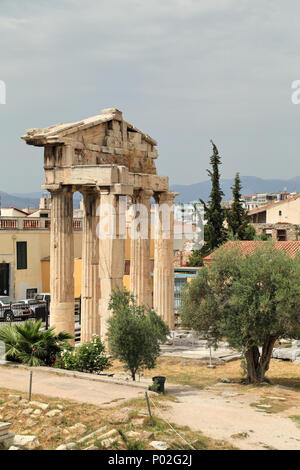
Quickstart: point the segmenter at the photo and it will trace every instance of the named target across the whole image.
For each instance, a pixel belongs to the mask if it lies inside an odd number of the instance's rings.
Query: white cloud
[[[280,0],[153,0],[146,2],[142,0],[52,0],[28,0],[22,3],[16,0],[2,0],[0,22],[0,78],[7,83],[8,101],[0,110],[5,133],[0,145],[0,156],[14,148],[11,164],[15,166],[22,154],[30,155],[23,142],[14,143],[26,127],[48,125],[57,121],[77,119],[99,111],[103,107],[114,105],[121,107],[127,117],[158,139],[161,144],[160,170],[179,182],[188,182],[204,178],[207,164],[207,144],[212,136],[217,136],[229,156],[222,167],[227,176],[238,170],[237,164],[244,168],[243,173],[276,176],[280,174],[288,176],[297,171],[297,163],[286,168],[279,151],[284,140],[286,152],[291,154],[297,142],[297,135],[291,136],[295,127],[295,118],[300,110],[290,106],[290,86],[292,81],[300,78],[300,68],[298,56],[300,4],[295,0],[285,3]],[[9,163],[7,173],[3,172],[0,187],[8,180],[10,168]],[[189,170],[186,161],[192,167],[199,164],[199,173]],[[243,161],[238,153],[243,135]],[[282,135],[274,130],[280,122],[282,126]],[[267,158],[265,148],[274,149]],[[173,164],[170,168],[168,158],[171,154]],[[278,156],[278,163],[274,164],[274,154]],[[257,135],[255,143],[252,135]]]

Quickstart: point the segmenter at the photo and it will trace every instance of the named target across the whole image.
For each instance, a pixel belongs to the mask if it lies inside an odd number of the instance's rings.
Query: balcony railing
[[[32,231],[36,230],[41,231],[49,231],[51,227],[51,219],[43,218],[27,218],[19,217],[21,218],[4,217],[0,217],[0,230],[6,231],[17,230]],[[82,230],[82,219],[73,219],[73,228],[76,232]]]

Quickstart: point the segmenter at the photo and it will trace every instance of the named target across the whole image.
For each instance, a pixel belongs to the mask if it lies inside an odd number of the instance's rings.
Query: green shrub
[[[98,336],[94,335],[92,340],[81,345],[76,349],[72,351],[68,350],[63,351],[60,357],[56,360],[55,367],[70,370],[74,370],[82,372],[95,373],[99,373],[110,366],[110,362],[105,353],[105,347]]]
[[[113,314],[108,321],[108,340],[111,353],[123,363],[125,368],[131,372],[132,379],[134,380],[137,373],[145,368],[150,369],[155,368],[156,360],[160,353],[160,343],[165,342],[169,331],[167,324],[155,312],[144,306],[138,306],[134,297],[128,291],[117,289],[112,295],[109,307]]]
[[[41,326],[42,320],[36,322],[29,320],[20,325],[15,324],[7,325],[0,329],[0,341],[4,341],[6,348],[5,358],[14,362],[20,362],[32,366],[52,366],[57,356],[61,351],[71,348],[67,341],[73,337],[67,333],[63,332],[56,335],[53,328],[46,330],[40,330]]]

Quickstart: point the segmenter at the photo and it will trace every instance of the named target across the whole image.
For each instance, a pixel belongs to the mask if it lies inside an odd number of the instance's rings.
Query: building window
[[[27,269],[27,242],[17,242],[17,268],[18,270],[25,269],[23,270]]]
[[[282,211],[280,209],[279,214],[279,216],[282,216]]]
[[[183,286],[187,283],[187,279],[185,278],[175,278],[174,287],[174,300],[175,312],[177,313],[181,305],[181,291]]]
[[[280,241],[286,241],[287,236],[286,235],[286,230],[277,230],[277,240]]]
[[[30,288],[32,289],[27,289],[26,292],[26,299],[33,299],[35,298],[35,294],[37,294],[38,290],[35,288]]]

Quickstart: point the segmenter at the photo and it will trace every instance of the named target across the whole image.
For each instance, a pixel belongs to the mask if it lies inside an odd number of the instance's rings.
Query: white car
[[[35,294],[35,298],[33,298],[37,301],[40,301],[47,302],[48,305],[50,305],[51,297],[50,293],[38,293],[40,294]]]
[[[28,318],[30,315],[30,310],[27,305],[20,303],[16,302],[13,298],[6,296],[0,298],[0,319],[5,321],[10,322],[17,318]]]

